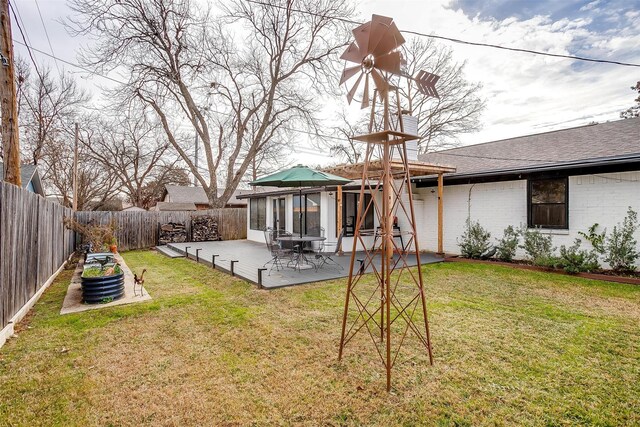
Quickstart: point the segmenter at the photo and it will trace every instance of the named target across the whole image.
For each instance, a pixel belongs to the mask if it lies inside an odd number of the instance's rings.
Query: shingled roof
[[[165,195],[168,195],[170,203],[193,203],[197,205],[208,205],[209,202],[206,193],[202,187],[167,185],[165,187]],[[227,205],[246,205],[246,201],[239,200],[235,197],[239,194],[237,189],[229,200]],[[218,189],[218,197],[222,196],[224,189]]]
[[[424,154],[420,156],[420,160],[433,164],[447,165],[456,167],[456,173],[446,175],[451,176],[508,170],[515,170],[521,168],[540,167],[585,160],[640,156],[640,118],[634,118],[584,126],[495,141]]]

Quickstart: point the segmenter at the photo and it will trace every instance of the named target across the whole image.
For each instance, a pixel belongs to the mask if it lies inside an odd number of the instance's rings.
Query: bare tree
[[[61,140],[47,143],[43,147],[41,169],[48,195],[57,197],[63,205],[71,207],[73,198],[73,141]],[[78,210],[85,210],[95,209],[105,203],[118,197],[117,177],[111,174],[107,168],[95,162],[85,148],[81,146],[79,151],[78,174]]]
[[[421,69],[440,76],[437,87],[440,98],[429,98],[415,89],[415,83],[408,79],[407,87],[401,87],[409,101],[407,107],[419,121],[418,133],[421,137],[419,144],[420,151],[424,152],[447,148],[458,145],[457,139],[459,135],[478,131],[481,127],[480,116],[485,107],[485,102],[478,94],[481,88],[481,84],[468,81],[464,75],[465,62],[461,63],[454,62],[451,49],[441,45],[432,39],[418,38],[412,38],[403,47],[403,55],[407,63],[406,72],[414,77]]]
[[[392,81],[401,91],[403,103],[402,108],[410,111],[412,115],[418,118],[419,150],[424,152],[456,146],[458,142],[457,137],[462,134],[474,132],[480,129],[480,116],[485,107],[485,102],[477,95],[482,85],[467,81],[464,75],[464,64],[454,62],[451,50],[438,44],[431,39],[412,38],[403,47],[403,57],[406,62],[405,71],[414,77],[420,69],[440,76],[437,87],[440,98],[428,98],[417,90],[414,82],[403,77],[391,77]],[[365,145],[349,138],[355,135],[367,133],[369,123],[369,109],[366,114],[355,117],[348,116],[343,112],[339,114],[332,134],[344,140],[339,142],[334,138],[321,139],[315,144],[322,149],[328,149],[340,162],[357,163],[364,153]],[[380,122],[380,111],[376,111],[376,122]]]
[[[635,86],[631,86],[631,90],[638,93],[638,97],[633,101],[637,104],[620,113],[620,117],[624,119],[640,117],[640,81],[638,81]]]
[[[26,62],[20,60],[17,64],[19,113],[23,160],[38,165],[46,194],[57,197],[66,206],[71,206],[73,193],[72,182],[74,143],[72,127],[75,121],[83,122],[82,115],[89,98],[88,94],[80,88],[72,77],[65,75],[55,78],[47,67],[38,66],[39,73],[30,69]],[[78,205],[80,209],[99,205],[117,196],[115,177],[110,175],[104,165],[97,164],[88,154],[87,150],[79,150]]]
[[[190,185],[191,181],[189,176],[186,170],[176,165],[160,166],[159,170],[156,174],[156,177],[146,181],[141,190],[140,195],[140,200],[138,206],[143,208],[148,209],[156,205],[157,202],[161,201],[164,194],[165,186],[169,184],[186,186]]]
[[[98,43],[83,55],[85,64],[106,71],[118,69],[131,77],[126,85],[117,89],[120,96],[127,99],[137,97],[155,112],[172,146],[206,192],[212,207],[224,206],[253,163],[255,157],[272,144],[279,144],[291,129],[297,127],[313,128],[317,126],[319,90],[333,87],[326,82],[336,77],[334,56],[343,46],[340,36],[345,32],[342,22],[333,18],[351,16],[352,7],[344,0],[327,0],[275,1],[263,4],[236,0],[222,6],[223,16],[213,17],[210,10],[203,10],[189,0],[121,0],[115,3],[96,0],[71,0],[70,6],[77,13],[67,24],[74,34],[88,34],[96,37]],[[201,141],[206,161],[206,171],[196,168],[190,152],[175,135],[178,126],[187,122]],[[225,190],[218,196],[219,183]]]
[[[31,71],[24,61],[20,61],[17,66],[18,72],[18,93],[22,148],[21,147],[23,161],[39,165],[43,159],[46,144],[57,145],[60,140],[67,138],[72,134],[71,130],[74,121],[78,119],[82,109],[89,100],[88,94],[78,86],[73,78],[64,74],[57,78],[52,76],[49,67],[38,66],[39,73]]]
[[[329,149],[332,157],[340,163],[345,163],[354,164],[359,162],[365,153],[366,144],[350,138],[356,135],[363,134],[367,131],[368,120],[363,117],[358,120],[350,120],[343,108],[337,115],[337,123],[333,128],[332,134],[325,138],[319,138],[315,145],[320,149]]]
[[[174,174],[178,158],[170,152],[170,146],[163,131],[158,124],[150,122],[144,114],[129,111],[122,113],[114,114],[110,117],[94,117],[90,129],[81,133],[81,141],[88,155],[107,170],[113,176],[117,178],[120,190],[134,206],[149,208],[149,183],[163,187],[167,184],[180,184],[184,182],[181,178],[179,183],[174,182],[173,178],[180,175]]]

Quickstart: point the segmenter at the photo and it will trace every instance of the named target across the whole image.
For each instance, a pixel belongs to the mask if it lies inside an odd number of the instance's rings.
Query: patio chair
[[[331,264],[337,267],[341,270],[343,269],[342,265],[335,261],[332,257],[337,255],[341,249],[343,236],[344,236],[344,228],[339,235],[336,243],[326,243],[322,242],[321,250],[317,251],[315,257],[318,262],[318,268],[322,268],[326,264]]]
[[[270,253],[272,258],[263,265],[265,268],[268,264],[272,264],[269,270],[269,276],[275,265],[277,272],[284,268],[282,260],[290,261],[292,257],[293,251],[292,249],[284,249],[280,247],[279,243],[276,239],[277,235],[275,231],[268,227],[264,232],[266,245]]]

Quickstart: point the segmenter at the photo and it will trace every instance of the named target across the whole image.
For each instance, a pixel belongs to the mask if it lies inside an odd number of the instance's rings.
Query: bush
[[[527,255],[528,259],[536,265],[549,267],[553,267],[558,260],[558,258],[553,256],[553,252],[555,249],[552,244],[552,236],[550,235],[545,236],[538,229],[532,230],[523,227],[521,231],[523,238],[523,244],[518,247],[524,249]]]
[[[585,238],[592,246],[595,251],[599,254],[604,254],[605,250],[605,242],[606,230],[604,230],[600,233],[597,233],[596,230],[600,224],[596,223],[589,227],[587,234],[579,230],[578,234]]]
[[[611,267],[615,272],[633,272],[636,268],[635,263],[640,255],[636,248],[637,242],[634,237],[634,233],[639,229],[637,214],[630,206],[626,216],[621,224],[619,223],[614,227],[610,235],[606,238],[604,259]]]
[[[509,262],[512,261],[515,256],[516,252],[519,242],[519,232],[510,225],[504,229],[503,236],[498,242],[496,246],[496,257],[500,260]]]
[[[590,272],[599,269],[599,265],[596,250],[590,251],[580,249],[581,243],[581,239],[575,239],[574,244],[568,248],[563,245],[560,248],[560,258],[558,267],[562,267],[567,273],[574,274],[582,272]]]
[[[467,226],[465,231],[458,241],[458,245],[461,249],[461,253],[464,257],[477,259],[490,257],[496,250],[492,251],[492,246],[489,242],[491,234],[482,227],[478,222],[473,222],[467,219]]]

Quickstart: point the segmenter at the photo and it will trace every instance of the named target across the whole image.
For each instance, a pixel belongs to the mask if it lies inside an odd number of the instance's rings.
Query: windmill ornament
[[[410,179],[410,164],[407,155],[407,141],[417,140],[420,136],[407,132],[403,119],[408,112],[402,109],[398,87],[390,83],[390,78],[410,80],[424,96],[438,97],[436,86],[439,76],[421,70],[413,77],[402,71],[402,57],[399,50],[405,40],[391,18],[373,14],[372,20],[355,28],[353,32],[354,40],[340,57],[347,62],[341,78],[341,84],[347,84],[347,99],[350,104],[360,88],[362,91],[361,108],[371,107],[368,133],[351,137],[366,144],[358,206],[343,317],[339,354],[341,360],[348,343],[370,338],[386,370],[386,388],[390,391],[392,367],[400,360],[401,350],[405,349],[415,361],[426,357],[431,365],[433,360],[426,306],[426,301]],[[367,215],[374,215],[375,230],[362,229]],[[361,265],[354,268],[356,256]],[[417,345],[407,349],[415,341]],[[399,246],[396,240],[401,237]]]
[[[414,77],[402,72],[402,55],[397,49],[406,41],[391,18],[374,14],[371,21],[361,25],[352,31],[355,39],[348,47],[340,58],[348,62],[357,64],[344,68],[339,85],[344,84],[354,76],[358,76],[355,82],[348,91],[347,96],[350,105],[362,81],[364,80],[364,87],[361,108],[367,108],[369,104],[370,94],[369,95],[370,77],[381,97],[387,96],[390,85],[386,75],[398,75],[414,81],[419,91],[428,96],[439,98],[435,86],[440,77],[422,70]]]

